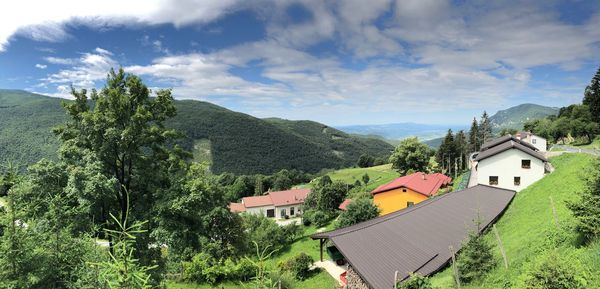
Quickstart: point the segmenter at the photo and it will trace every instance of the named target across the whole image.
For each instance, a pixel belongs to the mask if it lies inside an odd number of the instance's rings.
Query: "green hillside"
[[[490,117],[490,121],[494,130],[499,131],[504,128],[523,129],[524,123],[530,120],[543,118],[550,115],[557,115],[559,108],[549,107],[528,103],[519,105],[503,110],[499,110],[497,113]]]
[[[493,245],[498,265],[482,282],[462,286],[462,288],[517,288],[514,284],[524,270],[542,251],[556,248],[559,254],[568,258],[578,259],[592,272],[600,272],[600,241],[586,246],[581,246],[577,239],[577,235],[573,229],[574,219],[565,205],[565,201],[576,199],[576,193],[583,190],[585,183],[584,178],[593,164],[594,157],[582,154],[564,154],[557,157],[552,158],[551,162],[556,169],[553,173],[518,193],[505,213],[497,223],[497,228],[502,239],[509,263],[509,269],[504,269],[496,240],[492,232],[487,232],[485,236],[486,240]],[[432,277],[433,284],[440,288],[454,288],[451,268],[448,268]],[[555,225],[550,200],[551,196],[553,200],[560,227],[565,230],[560,235]],[[600,288],[600,281],[597,276],[587,288]],[[550,236],[558,234],[563,237],[562,242],[552,242]]]
[[[195,160],[210,160],[214,173],[229,172],[239,174],[272,173],[281,169],[298,169],[308,172],[316,172],[324,168],[338,168],[353,165],[361,154],[366,153],[376,156],[385,156],[394,148],[382,140],[352,136],[328,127],[322,124],[308,121],[264,120],[230,110],[205,102],[187,100],[175,102],[179,114],[166,124],[171,127],[176,128],[187,136],[181,141],[183,146],[194,153]],[[42,158],[55,158],[58,144],[51,130],[66,119],[65,113],[60,104],[64,100],[13,90],[0,90],[0,164],[9,160],[25,164],[30,164]]]
[[[351,168],[338,170],[327,174],[334,181],[338,180],[348,184],[352,184],[358,180],[362,181],[362,178],[365,173],[369,175],[370,180],[368,186],[366,187],[367,191],[370,191],[381,185],[389,182],[401,176],[398,172],[392,169],[391,164],[382,165],[366,168]]]

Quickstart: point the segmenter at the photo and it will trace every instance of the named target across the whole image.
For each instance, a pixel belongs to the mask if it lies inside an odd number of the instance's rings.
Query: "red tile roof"
[[[435,195],[441,187],[445,186],[450,183],[452,179],[449,177],[439,173],[427,174],[420,172],[416,172],[416,173],[398,178],[386,184],[380,186],[371,192],[372,194],[376,194],[404,187],[429,197]]]
[[[230,211],[235,213],[244,212],[246,210],[244,204],[240,203],[230,203],[229,207]]]
[[[341,210],[346,210],[348,205],[352,202],[352,199],[345,199],[339,206],[338,208]]]
[[[243,204],[246,208],[255,207],[259,207],[273,205],[273,203],[270,196],[268,195],[263,195],[261,196],[256,196],[246,197],[242,198],[242,202]]]
[[[284,191],[270,192],[269,195],[272,201],[275,206],[283,206],[287,205],[300,204],[304,202],[304,200],[311,191],[308,187],[304,189],[293,189]]]
[[[298,204],[304,203],[305,198],[312,191],[308,188],[304,189],[294,189],[282,191],[270,192],[266,195],[258,196],[254,196],[242,198],[242,203],[231,203],[230,208],[233,212],[233,207],[239,208],[238,204],[239,204],[245,208],[268,206],[282,206]]]

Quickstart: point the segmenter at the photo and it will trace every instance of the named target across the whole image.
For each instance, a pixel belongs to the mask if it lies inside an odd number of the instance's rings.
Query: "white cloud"
[[[0,51],[4,50],[8,44],[11,37],[17,34],[41,41],[59,41],[65,39],[68,35],[64,28],[65,23],[71,21],[81,24],[99,28],[107,28],[121,24],[158,24],[171,23],[177,26],[199,23],[204,23],[215,20],[232,10],[239,7],[238,0],[150,0],[141,2],[137,1],[106,0],[102,1],[78,1],[60,0],[48,1],[20,0],[3,6],[0,10]]]
[[[70,58],[49,57],[45,57],[44,60],[45,60],[49,63],[53,64],[66,65],[72,65],[76,63],[77,63],[78,59]]]
[[[40,64],[36,64],[35,67],[41,69],[46,69],[47,67],[47,65]]]

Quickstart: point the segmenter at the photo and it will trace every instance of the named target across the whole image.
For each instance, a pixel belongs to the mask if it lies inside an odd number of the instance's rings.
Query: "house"
[[[292,189],[290,190],[271,192],[261,196],[254,196],[242,198],[241,203],[230,203],[229,207],[230,211],[238,213],[245,213],[263,215],[267,217],[280,219],[281,218],[301,216],[302,212],[302,206],[306,197],[310,193],[311,189]]]
[[[545,138],[535,135],[530,132],[526,132],[522,131],[523,132],[518,132],[515,136],[516,138],[520,140],[528,143],[534,146],[540,152],[545,153],[547,150],[547,141]]]
[[[352,199],[346,199],[339,205],[338,209],[342,210],[343,211],[347,210],[347,206],[352,202]]]
[[[416,173],[398,178],[386,184],[380,186],[371,192],[373,196],[373,201],[381,210],[380,215],[385,215],[416,204],[423,201],[436,194],[440,189],[445,187],[451,182],[451,178],[440,173],[428,174],[421,172]]]
[[[512,190],[519,191],[525,188],[545,176],[547,160],[543,154],[533,144],[517,138],[511,135],[507,135],[483,144],[474,161],[476,162],[474,167],[478,184],[484,184]]]
[[[324,245],[328,243],[340,253],[347,263],[346,279],[349,288],[389,289],[394,288],[394,279],[401,281],[409,277],[412,272],[425,276],[436,273],[448,264],[452,256],[449,246],[457,253],[470,232],[479,229],[479,233],[492,224],[507,207],[515,195],[515,191],[483,185],[479,185],[464,190],[448,193],[441,196],[429,199],[407,209],[401,210],[345,228],[327,232],[316,233],[310,237],[320,242],[322,261]],[[478,227],[473,220],[478,219],[480,225]]]

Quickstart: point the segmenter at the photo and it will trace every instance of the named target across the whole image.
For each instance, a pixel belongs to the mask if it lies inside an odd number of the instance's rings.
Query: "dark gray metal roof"
[[[521,144],[526,147],[530,148],[531,150],[538,151],[536,147],[529,143],[525,141],[518,140],[515,136],[508,134],[501,137],[494,139],[483,144],[482,145],[480,149],[482,152],[509,141],[512,141]]]
[[[487,149],[480,152],[474,160],[479,161],[489,157],[493,156],[510,149],[517,149],[522,151],[528,154],[545,162],[547,161],[544,155],[523,145],[523,142],[517,142],[510,140],[500,144]]]
[[[330,239],[365,282],[375,289],[388,289],[393,288],[395,270],[399,272],[398,276],[400,280],[408,277],[411,272],[427,275],[433,274],[445,266],[451,258],[449,247],[451,245],[458,250],[470,231],[475,230],[474,220],[479,216],[482,229],[486,227],[502,213],[515,195],[515,191],[481,185],[429,199],[414,206],[374,219],[345,228],[313,235],[313,239]]]

